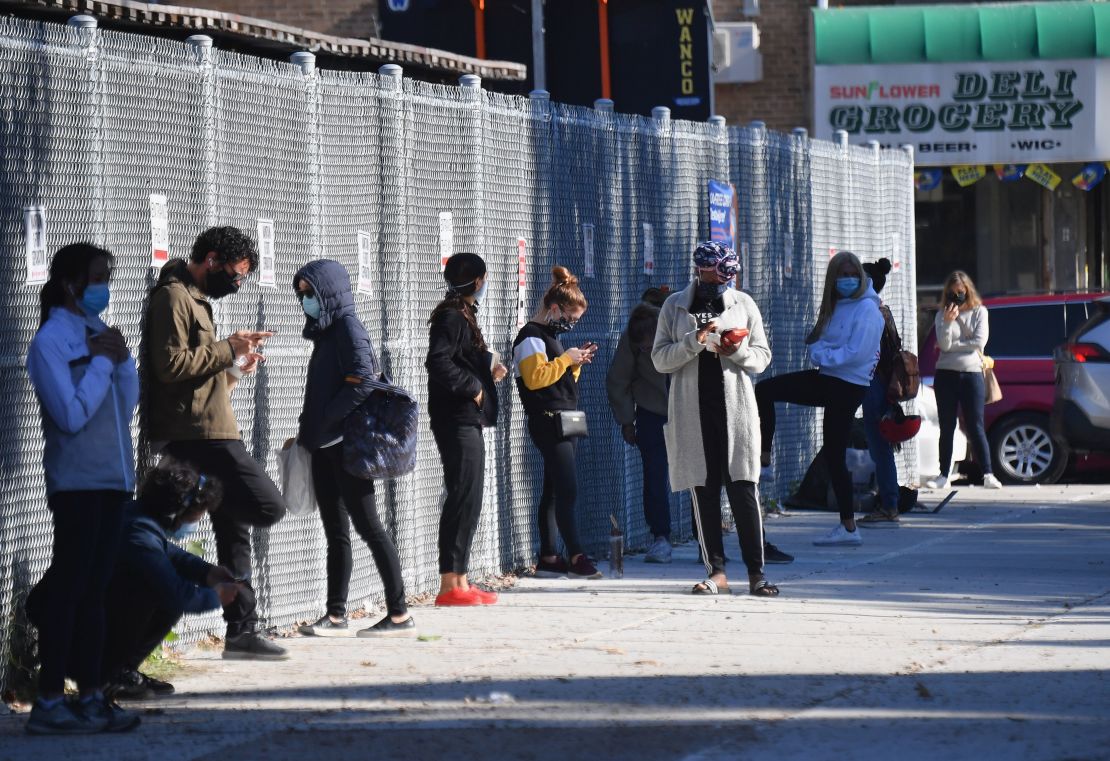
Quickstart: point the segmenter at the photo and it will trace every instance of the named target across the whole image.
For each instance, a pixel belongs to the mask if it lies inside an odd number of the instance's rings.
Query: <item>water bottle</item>
[[[614,530],[611,534],[610,540],[609,561],[609,577],[617,579],[623,578],[623,534]]]

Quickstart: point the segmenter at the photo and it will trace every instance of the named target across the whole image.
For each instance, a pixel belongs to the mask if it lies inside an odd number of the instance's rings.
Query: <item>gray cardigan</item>
[[[983,372],[983,365],[981,357],[989,338],[989,321],[987,308],[981,305],[962,313],[951,323],[943,321],[943,311],[938,311],[934,321],[938,347],[941,351],[936,364],[936,370],[951,370],[961,372]]]
[[[688,312],[694,293],[694,282],[688,288],[669,297],[662,308],[651,358],[659,371],[671,374],[668,408],[668,422],[665,429],[671,487],[675,492],[705,485],[706,465],[701,433],[700,398],[698,385],[699,365],[698,359],[705,346],[697,342],[696,319]],[[749,374],[762,373],[771,362],[771,354],[760,313],[753,298],[734,288],[723,295],[725,310],[717,320],[719,331],[734,327],[747,327],[751,332],[732,356],[721,355],[726,408],[719,413],[727,416],[729,477],[733,480],[759,482],[761,446],[759,420],[753,384]]]

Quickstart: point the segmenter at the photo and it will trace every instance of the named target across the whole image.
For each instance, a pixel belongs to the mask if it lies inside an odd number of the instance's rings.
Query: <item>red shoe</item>
[[[437,595],[435,602],[436,607],[446,607],[477,606],[485,604],[480,596],[476,593],[477,589],[472,587],[466,590],[456,588],[444,593]]]
[[[487,591],[472,585],[469,589],[469,591],[477,595],[480,600],[482,605],[493,605],[497,603],[499,599],[498,593],[491,591]]]

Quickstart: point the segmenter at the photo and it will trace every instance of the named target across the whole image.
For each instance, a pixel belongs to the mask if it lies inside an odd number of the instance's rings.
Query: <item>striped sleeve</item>
[[[540,338],[528,337],[521,341],[514,349],[514,363],[516,376],[520,378],[528,389],[534,391],[554,385],[573,364],[569,356],[565,353],[554,360],[548,360],[545,344]]]

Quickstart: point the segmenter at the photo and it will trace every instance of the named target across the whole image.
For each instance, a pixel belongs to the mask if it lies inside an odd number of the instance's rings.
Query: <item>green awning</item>
[[[1072,59],[1110,57],[1110,2],[1067,0],[1058,2],[861,7],[813,9],[817,65]]]

